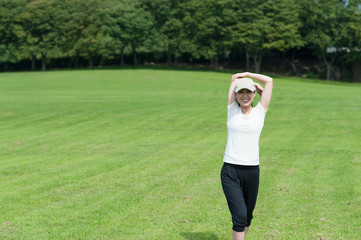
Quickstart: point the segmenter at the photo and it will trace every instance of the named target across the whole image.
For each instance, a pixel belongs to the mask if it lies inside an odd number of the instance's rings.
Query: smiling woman
[[[224,162],[221,173],[221,177],[222,185],[232,217],[233,226],[232,230],[233,240],[245,239],[246,235],[251,223],[258,193],[259,179],[259,140],[264,123],[266,113],[272,94],[273,82],[272,78],[259,74],[246,73],[233,74],[228,97],[228,104],[227,121],[228,135],[227,144],[223,160]],[[256,89],[262,100],[253,108],[252,104],[256,94]],[[251,78],[253,78],[264,84],[264,90],[259,84],[255,84]]]

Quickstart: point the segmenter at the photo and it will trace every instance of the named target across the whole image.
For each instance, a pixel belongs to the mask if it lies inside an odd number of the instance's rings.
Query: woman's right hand
[[[234,82],[237,78],[237,74],[233,74],[235,75],[232,75],[231,82]]]

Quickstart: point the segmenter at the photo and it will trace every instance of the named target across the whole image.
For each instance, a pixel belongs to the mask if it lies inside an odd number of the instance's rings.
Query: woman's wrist
[[[265,75],[255,73],[251,73],[248,75],[251,79],[252,78],[264,84],[266,84],[267,82],[271,82],[274,80],[270,77]]]

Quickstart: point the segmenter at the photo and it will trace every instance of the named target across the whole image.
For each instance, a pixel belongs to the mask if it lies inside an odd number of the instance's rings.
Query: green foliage
[[[24,38],[26,33],[23,29],[21,20],[19,16],[23,8],[24,1],[2,0],[0,3],[0,62],[16,62],[21,59],[21,55],[18,49],[19,45]]]
[[[162,52],[167,55],[169,65],[172,61],[172,56],[176,63],[178,57],[185,53],[192,53],[194,50],[193,36],[189,35],[188,27],[184,19],[186,12],[183,8],[184,8],[188,1],[184,1],[181,3],[177,1],[159,0],[161,1],[145,1],[148,8],[154,17],[155,22],[149,43],[149,48],[158,53]]]
[[[341,49],[344,47],[348,47],[352,52],[360,44],[359,42],[361,31],[360,11],[356,7],[351,4],[349,5],[342,1],[335,0],[331,1],[326,1],[322,0],[318,1],[315,0],[311,1],[305,0],[300,2],[301,6],[301,17],[304,24],[302,31],[304,37],[310,48],[314,50],[318,57],[323,60],[327,68],[327,79],[330,80],[333,78],[332,73],[332,69],[334,62],[339,55],[344,58]],[[334,47],[336,51],[332,52],[327,51],[327,47]]]
[[[193,54],[197,57],[203,56],[207,59],[215,60],[215,67],[217,68],[218,57],[224,55],[226,48],[226,44],[229,39],[226,29],[229,23],[228,24],[229,17],[224,15],[228,13],[223,9],[228,9],[231,3],[230,1],[206,0],[208,1],[200,1],[199,5],[195,7],[197,10],[192,18],[196,23],[195,40],[197,51]]]
[[[62,10],[61,2],[56,0],[34,0],[36,1],[31,1],[26,5],[24,10],[20,16],[25,33],[25,38],[22,43],[21,47],[26,55],[41,55],[43,63],[42,69],[45,70],[46,66],[46,58],[48,54],[56,57],[60,55],[61,53],[59,49],[61,45],[62,35],[59,29],[64,19],[60,18]]]
[[[120,46],[124,46],[133,56],[133,60],[135,65],[137,64],[137,59],[136,54],[141,52],[145,52],[148,50],[144,48],[144,44],[146,40],[150,37],[151,31],[154,23],[153,17],[150,12],[143,8],[140,0],[126,0],[121,2],[117,5],[111,7],[115,9],[114,12],[116,17],[115,22],[119,32],[119,36],[113,36],[114,38],[118,38],[121,43],[119,43]]]
[[[294,0],[279,0],[275,1],[271,0],[267,1],[259,1],[253,1],[249,2],[239,1],[239,6],[233,14],[235,17],[235,24],[231,25],[229,31],[232,37],[234,43],[238,44],[253,57],[256,67],[256,72],[260,72],[260,67],[261,61],[265,52],[273,50],[277,50],[283,52],[293,48],[298,48],[303,46],[304,42],[300,35],[299,30],[301,23],[298,14],[298,10]]]
[[[276,53],[285,55],[287,51],[303,48],[314,52],[327,66],[330,71],[334,63],[346,59],[344,66],[350,67],[355,62],[359,55],[361,31],[360,1],[290,0],[257,0],[253,1],[239,0],[181,0],[65,0],[18,0],[14,1],[2,0],[0,4],[0,62],[17,62],[23,59],[42,59],[44,69],[47,58],[73,57],[76,63],[79,58],[88,59],[91,66],[93,59],[101,59],[100,62],[119,57],[123,65],[125,56],[132,56],[135,65],[140,54],[150,56],[151,59],[162,59],[166,54],[169,63],[176,63],[179,58],[210,60],[216,69],[220,58],[237,57],[240,53],[253,58],[256,68],[256,72],[260,71],[263,56]],[[343,53],[331,54],[326,53],[327,47],[343,48],[348,47],[352,53],[347,55]]]
[[[108,28],[110,26],[106,24],[109,19],[109,13],[105,7],[103,7],[103,1],[97,0],[86,1],[78,0],[70,1],[66,7],[68,7],[67,15],[62,26],[63,32],[66,32],[68,37],[64,47],[68,52],[69,55],[77,57],[81,56],[89,60],[90,67],[92,64],[92,60],[95,56],[99,56],[109,57],[110,54],[106,46],[110,44],[111,40]]]

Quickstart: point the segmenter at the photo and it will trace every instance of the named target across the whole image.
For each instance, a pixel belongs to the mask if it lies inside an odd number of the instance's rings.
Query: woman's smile
[[[254,95],[255,97],[255,92],[253,92],[247,89],[242,89],[236,93],[237,97],[236,95],[237,100],[241,107],[246,107],[250,106],[253,101]]]

